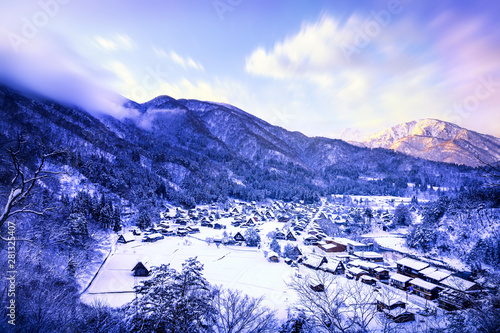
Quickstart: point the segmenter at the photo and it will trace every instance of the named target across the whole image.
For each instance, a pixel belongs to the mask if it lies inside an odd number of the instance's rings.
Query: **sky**
[[[500,7],[499,1],[425,1],[421,0],[359,1],[211,0],[107,0],[56,0],[0,1],[0,81],[96,112],[108,113],[119,118],[134,116],[121,106],[121,96],[142,103],[160,95],[229,103],[276,125],[308,135],[358,140],[402,122],[427,118],[449,121],[466,128],[500,137]]]

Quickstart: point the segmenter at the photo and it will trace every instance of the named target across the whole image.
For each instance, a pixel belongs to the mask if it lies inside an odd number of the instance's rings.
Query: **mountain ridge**
[[[500,139],[493,136],[476,132],[442,120],[429,118],[425,119],[415,120],[399,124],[373,135],[357,145],[370,148],[383,148],[397,151],[412,156],[440,162],[452,163],[466,165],[474,167],[479,166],[484,163],[492,163],[500,160]]]

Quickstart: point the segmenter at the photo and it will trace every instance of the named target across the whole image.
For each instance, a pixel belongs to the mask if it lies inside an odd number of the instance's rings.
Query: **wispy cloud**
[[[135,44],[129,36],[125,34],[116,34],[110,37],[95,36],[91,39],[91,43],[96,47],[105,51],[109,51],[110,52],[120,50],[130,51],[135,48]]]
[[[471,94],[481,78],[497,74],[500,82],[499,49],[494,36],[497,32],[486,29],[480,18],[459,19],[452,13],[448,13],[423,25],[412,16],[393,17],[390,24],[380,25],[377,34],[352,53],[346,47],[358,39],[360,32],[373,17],[363,17],[356,13],[343,22],[325,14],[314,23],[304,23],[298,32],[278,41],[270,48],[257,47],[246,59],[245,70],[250,74],[295,84],[310,92],[309,98],[314,98],[319,106],[315,112],[320,116],[321,112],[325,119],[338,120],[369,131],[399,122],[429,117],[452,121],[457,119],[445,111]],[[492,115],[500,97],[500,88],[491,94],[491,98],[477,106],[475,112]],[[326,132],[321,126],[316,125],[317,132]],[[472,123],[481,117],[471,118],[466,121]],[[297,121],[304,121],[300,114]],[[477,130],[479,121],[474,126]]]
[[[190,57],[183,57],[173,51],[167,52],[164,50],[160,48],[154,47],[153,50],[156,56],[160,58],[165,58],[180,66],[185,69],[190,68],[201,71],[204,71],[204,67],[201,63],[197,62]]]

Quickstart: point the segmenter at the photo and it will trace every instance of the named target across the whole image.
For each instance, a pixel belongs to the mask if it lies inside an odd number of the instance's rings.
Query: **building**
[[[362,260],[368,261],[371,262],[379,262],[379,263],[384,261],[383,255],[379,253],[371,251],[363,251],[361,252],[353,252],[352,254],[361,259]]]
[[[121,243],[126,243],[130,242],[135,241],[135,237],[133,233],[134,232],[128,232],[119,236],[118,240],[117,241]]]
[[[475,283],[458,277],[450,275],[450,276],[440,281],[440,285],[455,290],[468,293],[477,292],[481,290],[481,287]]]
[[[425,268],[429,267],[429,264],[422,262],[409,258],[403,258],[396,262],[397,266],[397,271],[398,273],[416,278],[418,277],[422,277],[420,271],[424,270]]]
[[[245,242],[245,239],[243,235],[239,232],[237,232],[233,237],[236,242]]]
[[[268,256],[268,260],[271,262],[278,263],[279,261],[279,257],[277,253],[275,252],[270,252]]]
[[[391,276],[390,275],[389,283],[390,285],[398,288],[406,291],[410,284],[409,283],[412,279],[412,278],[405,275],[399,274],[395,274]]]
[[[385,281],[389,280],[390,276],[389,275],[389,270],[386,269],[382,267],[377,267],[376,269],[375,267],[374,273],[376,278],[381,281]]]
[[[147,235],[144,237],[143,242],[155,242],[159,240],[164,238],[164,236],[160,233],[152,233],[154,234]]]
[[[412,286],[413,288],[413,293],[421,297],[425,298],[429,300],[433,300],[437,298],[438,296],[439,291],[439,287],[436,285],[429,282],[423,280],[419,278],[414,278],[416,279],[412,279],[409,283],[411,288]]]
[[[302,259],[302,264],[307,267],[313,269],[318,270],[321,265],[324,264],[328,263],[328,261],[326,257],[322,256],[312,255],[308,255],[306,258]]]
[[[441,281],[445,279],[451,275],[451,273],[446,271],[440,270],[435,270],[431,272],[425,272],[421,271],[425,281],[436,284],[440,284]]]
[[[337,275],[343,275],[345,272],[345,267],[341,260],[329,259],[328,262],[323,264],[320,269],[326,272]]]
[[[368,275],[370,274],[366,271],[358,267],[351,267],[347,269],[346,277],[351,279],[355,278],[355,280],[359,280],[360,277],[364,275],[370,276]]]
[[[134,272],[133,275],[136,276],[144,277],[149,276],[151,271],[148,264],[146,263],[138,262],[134,267],[132,270]]]
[[[325,242],[319,242],[318,245],[318,247],[322,250],[326,252],[343,252],[341,248],[336,244],[329,243]]]

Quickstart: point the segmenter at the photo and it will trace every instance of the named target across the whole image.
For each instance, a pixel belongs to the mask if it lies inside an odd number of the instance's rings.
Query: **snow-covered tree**
[[[250,228],[246,230],[244,234],[245,241],[247,246],[254,247],[260,245],[261,240],[260,236],[257,231],[253,228]]]
[[[281,247],[276,239],[273,239],[270,244],[270,249],[275,252],[279,255],[281,254]]]
[[[142,282],[142,286],[138,287],[138,295],[137,300],[129,303],[127,311],[129,331],[152,332],[208,332],[214,321],[214,309],[211,303],[212,299],[212,294],[208,283],[202,274],[203,266],[196,258],[189,258],[182,265],[182,272],[177,272],[168,265],[162,265],[154,269],[153,278]]]

